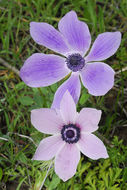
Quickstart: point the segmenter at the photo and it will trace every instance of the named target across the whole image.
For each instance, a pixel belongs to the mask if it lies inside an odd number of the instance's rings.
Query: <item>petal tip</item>
[[[38,23],[33,21],[31,22],[30,23],[30,27],[32,27]]]
[[[105,150],[105,152],[103,156],[101,158],[105,159],[109,158],[109,156],[107,152],[107,150]]]
[[[119,41],[119,45],[118,48],[119,48],[121,41],[122,35],[120,31],[115,31],[117,32],[113,32],[116,34]]]
[[[58,176],[59,178],[65,182],[67,181],[75,175],[76,174],[67,175],[60,175],[58,171],[57,173],[56,169],[55,172]],[[76,173],[76,171],[74,172]]]
[[[28,86],[30,86],[28,80],[27,82],[26,70],[24,64],[20,70],[20,71],[19,75],[22,81]],[[31,87],[32,87],[32,86],[31,85]]]
[[[32,159],[31,158],[32,161],[36,160],[34,157],[34,155]]]
[[[62,181],[66,182],[66,181],[70,179],[70,178],[60,176],[60,179],[62,179]],[[58,175],[58,174],[57,173],[57,175]]]
[[[66,105],[66,101],[68,101],[68,103],[72,102],[71,103],[70,105],[74,105],[75,107],[75,103],[74,100],[72,96],[68,90],[66,90],[64,94],[60,103],[60,109],[62,109],[62,105]]]
[[[100,118],[102,114],[102,110],[97,110],[98,114],[99,112]]]
[[[109,158],[109,157],[108,153],[107,155],[105,155],[104,159],[105,157],[105,159]]]
[[[35,153],[32,158],[31,160],[34,161],[35,160],[39,160],[37,157],[36,153]]]
[[[77,18],[77,15],[75,11],[73,10],[72,10],[70,11],[69,12],[65,14],[65,16],[68,15],[72,14],[76,15]]]
[[[116,32],[119,36],[120,38],[122,35],[120,31],[116,31]]]
[[[68,96],[72,97],[69,92],[70,91],[66,90],[63,96],[64,99],[66,96],[70,97]]]
[[[99,157],[96,157],[94,159],[94,157],[90,159],[96,160],[101,159],[105,159],[109,158],[108,154],[104,155]]]
[[[96,159],[102,159],[100,158],[105,159],[109,158],[109,156],[106,149],[105,145],[103,144],[104,145],[104,149],[102,155],[99,155],[101,156]],[[103,143],[103,142],[102,141],[102,143]]]
[[[32,36],[34,28],[36,28],[37,22],[30,22],[30,30],[29,28],[30,32],[31,37]]]

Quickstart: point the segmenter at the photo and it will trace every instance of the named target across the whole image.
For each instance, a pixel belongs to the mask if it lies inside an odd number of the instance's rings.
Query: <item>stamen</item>
[[[67,138],[73,138],[75,134],[73,130],[68,130],[66,133]]]
[[[64,125],[61,131],[61,135],[63,140],[70,144],[71,143],[75,143],[79,140],[80,136],[80,128],[73,124],[68,124],[70,125]]]
[[[80,54],[76,53],[75,54],[69,55],[66,60],[66,65],[67,63],[68,68],[74,72],[80,71],[84,66],[85,64],[85,60],[84,59]]]

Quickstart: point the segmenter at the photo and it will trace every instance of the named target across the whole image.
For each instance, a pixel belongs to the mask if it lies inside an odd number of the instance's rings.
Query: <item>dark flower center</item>
[[[73,130],[68,130],[66,133],[67,138],[73,138],[75,134]]]
[[[61,135],[63,140],[70,144],[73,143],[75,143],[79,140],[80,136],[80,128],[73,124],[68,124],[70,125],[64,125],[61,131]]]
[[[84,59],[80,54],[76,53],[75,54],[69,55],[66,59],[66,63],[69,69],[73,71],[74,72],[80,71],[84,66],[85,64],[85,60]]]

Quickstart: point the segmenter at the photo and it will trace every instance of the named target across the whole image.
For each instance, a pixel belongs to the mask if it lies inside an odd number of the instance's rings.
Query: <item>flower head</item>
[[[63,56],[50,54],[48,55],[41,53],[36,53],[29,57],[21,69],[20,74],[22,79],[28,86],[35,87],[41,87],[48,86],[60,80],[70,73],[72,74],[69,79],[59,87],[55,95],[52,107],[59,108],[61,99],[64,93],[68,90],[77,104],[78,99],[79,99],[81,87],[79,77],[80,75],[83,85],[88,89],[89,93],[95,96],[101,96],[106,94],[112,87],[114,83],[114,71],[111,67],[104,63],[100,62],[108,58],[114,54],[117,50],[120,44],[121,40],[121,33],[117,31],[118,32],[107,32],[99,34],[97,38],[93,44],[91,50],[88,52],[91,42],[91,36],[87,24],[83,22],[78,20],[76,13],[74,11],[70,11],[59,21],[58,26],[59,31],[52,26],[46,23],[30,22],[30,33],[35,42],[48,48],[52,50],[57,53],[61,54]]]
[[[79,162],[80,158],[80,151],[85,155],[90,158],[95,160],[101,158],[107,158],[108,156],[106,149],[102,141],[92,133],[98,129],[98,124],[101,117],[101,111],[91,108],[85,108],[80,111],[80,113],[76,113],[76,107],[72,97],[68,91],[63,95],[60,105],[60,110],[45,108],[32,110],[31,117],[31,121],[34,127],[40,131],[47,134],[51,134],[52,136],[46,138],[41,141],[34,155],[33,160],[49,160],[55,157],[55,171],[58,176],[64,181],[68,180],[70,178],[75,174],[77,166]]]

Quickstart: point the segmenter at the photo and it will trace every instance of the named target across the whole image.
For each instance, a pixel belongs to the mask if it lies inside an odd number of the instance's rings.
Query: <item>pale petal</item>
[[[101,158],[108,158],[108,156],[106,148],[102,141],[97,137],[95,135],[91,134],[81,134],[81,138],[77,143],[77,145],[81,152],[86,156],[94,160]]]
[[[74,145],[70,144],[66,144],[57,155],[55,159],[55,171],[58,176],[64,181],[66,181],[72,177],[76,172],[77,166],[79,162],[80,158],[80,152],[77,147],[73,144]]]
[[[72,97],[69,92],[70,91],[66,91],[61,100],[60,106],[60,110],[62,117],[65,122],[65,124],[74,123],[75,123],[76,117],[76,106]]]
[[[56,108],[60,109],[60,103],[63,96],[66,91],[68,90],[71,95],[72,96],[75,103],[76,104],[78,102],[80,94],[81,86],[79,78],[79,75],[71,75],[71,77],[60,86],[57,90],[54,96],[54,99],[52,104],[52,108]]]
[[[61,135],[57,136],[54,136],[48,137],[42,140],[39,145],[34,155],[33,160],[48,160],[52,159],[61,148],[64,144],[64,142],[61,137]]]
[[[64,38],[63,35],[52,26],[49,24],[41,22],[40,23],[38,22],[31,22],[30,25],[30,33],[35,42],[48,48],[52,50],[61,54],[65,54],[70,51],[68,47],[67,43],[66,43]]]
[[[98,128],[98,124],[100,120],[101,116],[101,112],[102,114],[101,110],[99,110],[92,108],[83,108],[80,112],[76,120],[76,124],[80,127],[82,132],[93,132],[97,130]]]
[[[88,90],[89,93],[95,96],[100,96],[104,95],[113,87],[114,83],[114,77],[115,73],[113,69],[109,66],[107,64],[100,62],[93,62],[95,63],[90,63],[86,64],[85,68],[84,69],[81,73],[81,77],[83,84]]]
[[[76,13],[73,11],[71,11],[65,15],[60,21],[58,25],[58,27],[60,31],[64,36],[67,40],[72,49],[72,50],[80,52],[83,56],[86,53],[89,48],[91,42],[91,38],[89,30],[87,24],[78,20]]]
[[[35,109],[31,111],[31,122],[34,127],[38,130],[43,133],[49,134],[53,134],[60,133],[61,128],[64,124],[62,118],[61,120],[60,114],[56,114],[58,113],[54,110],[56,109],[43,108],[39,108],[41,109]]]
[[[26,60],[24,65],[23,66],[20,71],[20,76],[25,83],[29,86],[34,87],[41,87],[48,86],[54,83],[55,83],[63,78],[70,72],[68,68],[66,67],[65,63],[65,59],[59,56],[50,54],[48,55],[40,53],[35,53]]]
[[[93,61],[101,61],[106,59],[113,55],[117,50],[119,48],[121,41],[121,33],[119,32],[104,32],[106,33],[99,34],[92,47],[91,50],[86,58],[87,63],[88,62]]]

